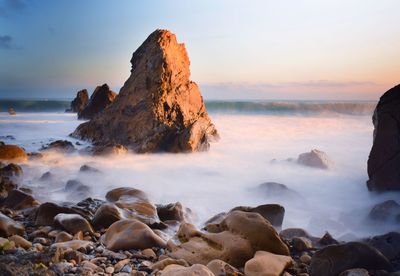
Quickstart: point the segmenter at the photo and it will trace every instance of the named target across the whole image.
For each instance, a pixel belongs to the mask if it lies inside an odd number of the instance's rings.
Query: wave
[[[376,102],[364,102],[360,101],[356,102],[305,101],[220,101],[206,100],[205,102],[207,109],[211,113],[227,113],[231,114],[238,113],[263,114],[294,114],[303,115],[319,113],[335,113],[351,115],[371,115],[376,105]],[[8,108],[12,107],[17,112],[63,112],[70,107],[70,101],[64,100],[0,100],[0,112],[7,112]]]

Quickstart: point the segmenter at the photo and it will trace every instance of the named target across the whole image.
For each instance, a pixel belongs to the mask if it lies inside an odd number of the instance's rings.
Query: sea
[[[312,235],[321,236],[328,231],[337,239],[347,240],[385,233],[391,230],[399,230],[398,224],[374,222],[367,218],[373,205],[389,199],[400,199],[400,193],[388,193],[378,194],[369,192],[366,187],[367,173],[367,161],[373,138],[372,115],[377,102],[357,101],[275,101],[206,101],[206,108],[221,137],[218,142],[213,142],[208,152],[173,154],[169,153],[141,154],[130,153],[111,157],[92,157],[78,152],[68,155],[47,152],[42,159],[29,161],[23,165],[24,177],[22,185],[32,189],[34,195],[39,201],[76,202],[84,198],[65,192],[65,183],[71,179],[78,179],[90,187],[90,196],[103,199],[107,191],[116,187],[132,187],[144,190],[155,204],[165,204],[179,201],[192,210],[192,222],[200,228],[206,220],[219,213],[228,211],[237,206],[256,206],[264,204],[281,204],[286,209],[282,228],[296,227],[305,229]],[[70,105],[70,100],[0,100],[0,140],[22,146],[28,151],[37,151],[51,141],[60,139],[72,141],[79,150],[89,145],[87,141],[79,141],[68,136],[82,121],[77,119],[77,114],[64,112]],[[301,166],[294,161],[300,154],[313,149],[323,150],[333,162],[334,166],[329,170]],[[264,182],[275,182],[283,184],[295,192],[296,196],[263,192],[257,187]],[[100,173],[83,173],[78,170],[84,163],[99,169]],[[56,177],[49,184],[39,180],[40,176],[49,171]],[[18,113],[14,117],[7,113],[10,106]]]

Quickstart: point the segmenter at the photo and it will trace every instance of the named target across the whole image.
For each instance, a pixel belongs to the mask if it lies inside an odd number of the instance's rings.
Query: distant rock
[[[81,166],[79,170],[80,172],[91,173],[96,173],[101,172],[98,169],[86,164],[85,164]]]
[[[297,160],[297,163],[306,166],[318,168],[323,169],[329,169],[333,167],[333,161],[331,161],[325,152],[315,149],[314,149],[309,152],[300,154]]]
[[[398,223],[400,223],[400,204],[393,200],[388,200],[381,203],[375,205],[371,210],[368,216],[371,219],[377,221],[393,222],[397,220]]]
[[[71,214],[59,213],[61,214],[57,214],[54,218],[54,224],[56,227],[60,227],[64,229],[68,232],[72,234],[75,234],[81,231],[84,233],[86,232],[93,233],[93,230],[91,226],[87,220],[80,215],[78,214]]]
[[[9,164],[3,167],[0,167],[0,176],[5,177],[7,177],[13,179],[18,179],[22,177],[23,175],[23,171],[21,167],[19,165],[12,163]]]
[[[85,89],[78,91],[76,96],[72,102],[71,103],[70,110],[68,110],[68,111],[76,113],[80,113],[81,111],[85,109],[89,102],[89,98],[88,93],[86,89]]]
[[[131,75],[112,104],[100,114],[88,122],[81,124],[72,135],[78,138],[89,140],[99,145],[114,143],[120,144],[140,153],[165,151],[170,152],[187,152],[207,150],[211,140],[218,137],[217,132],[208,115],[197,84],[190,80],[189,59],[184,44],[178,43],[175,35],[166,30],[156,30],[146,40],[133,55],[131,60],[132,66]]]
[[[373,144],[368,161],[368,171],[369,179],[367,182],[367,186],[369,190],[379,191],[396,190],[400,190],[400,123],[400,85],[397,85],[382,95],[377,105],[372,118],[374,129]]]
[[[78,111],[78,118],[81,119],[91,119],[100,112],[102,111],[113,102],[117,95],[118,94],[110,90],[109,86],[106,84],[104,84],[100,86],[97,86],[90,98],[88,103],[87,104],[82,110]],[[87,90],[86,93],[87,95]]]
[[[74,146],[70,141],[64,140],[57,140],[53,142],[52,142],[46,146],[44,146],[40,149],[43,150],[50,150],[59,152],[64,153],[71,153],[75,151],[75,147]]]
[[[8,110],[9,115],[16,115],[16,111],[12,108],[10,107]]]
[[[28,157],[28,156],[24,149],[16,145],[6,144],[2,143],[4,144],[0,144],[0,160],[12,161],[17,162],[22,162],[27,161]]]

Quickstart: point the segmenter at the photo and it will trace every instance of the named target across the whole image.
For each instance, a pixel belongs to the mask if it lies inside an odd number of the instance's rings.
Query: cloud
[[[13,39],[10,35],[0,35],[0,49],[9,49],[13,48],[13,47],[12,43]]]
[[[21,11],[21,10],[25,9],[26,5],[26,1],[22,0],[3,0],[1,4],[0,5],[0,16],[5,16],[9,14],[9,13]]]

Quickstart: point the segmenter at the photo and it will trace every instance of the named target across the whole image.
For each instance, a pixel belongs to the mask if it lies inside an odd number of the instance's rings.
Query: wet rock
[[[61,214],[57,214],[54,218],[54,224],[56,227],[60,227],[64,229],[68,232],[72,234],[75,234],[79,232],[79,231],[93,233],[93,230],[91,226],[87,220],[81,216],[77,214],[69,214],[59,213]]]
[[[14,210],[20,210],[33,207],[39,205],[39,202],[32,197],[31,195],[24,192],[20,190],[11,190],[13,191],[9,192],[8,196],[0,205],[0,206]]]
[[[73,180],[68,180],[65,187],[65,191],[69,192],[73,192],[77,193],[86,194],[90,191],[90,188],[86,185],[81,182],[81,181],[75,179]]]
[[[157,262],[150,266],[150,269],[153,271],[162,270],[169,265],[171,265],[173,264],[187,267],[189,266],[188,262],[182,259],[175,259],[167,257],[167,258],[161,260]]]
[[[101,113],[90,121],[82,124],[74,131],[73,136],[91,141],[101,145],[112,142],[126,146],[137,152],[156,152],[160,151],[179,152],[206,150],[209,146],[209,141],[217,137],[217,131],[207,115],[204,103],[197,85],[190,81],[189,60],[184,45],[178,43],[174,34],[165,30],[156,30],[146,40],[133,55],[131,62],[132,66],[131,75],[124,85],[113,103]]]
[[[0,236],[3,237],[8,237],[14,235],[18,235],[22,236],[24,234],[25,230],[24,226],[20,223],[15,221],[12,219],[1,213],[0,214]]]
[[[119,209],[115,204],[110,203],[106,203],[99,207],[99,208],[96,212],[93,218],[92,223],[95,229],[108,228],[110,225],[119,220],[122,219],[122,215]]]
[[[309,238],[310,236],[306,230],[299,228],[288,228],[283,230],[279,233],[279,234],[282,239],[290,240],[295,237],[304,237]]]
[[[32,247],[32,243],[22,237],[18,235],[14,235],[8,238],[9,240],[14,242],[17,247],[21,247],[27,250],[31,248]]]
[[[189,220],[189,215],[191,212],[191,210],[187,208],[183,207],[183,205],[179,202],[175,202],[177,203],[172,203],[165,205],[158,205],[157,208],[158,217],[159,217],[161,221],[175,220],[180,222]]]
[[[4,144],[0,145],[0,160],[3,160],[17,162],[23,162],[27,161],[28,157],[28,156],[24,149],[16,145],[11,145]]]
[[[339,244],[339,242],[332,237],[329,232],[326,232],[323,237],[316,241],[317,245],[324,247],[324,246],[333,245]]]
[[[165,242],[151,230],[148,226],[141,222],[137,220],[133,219],[127,220],[121,220],[114,223],[109,227],[102,239],[107,248],[114,251],[119,250],[140,249],[144,249],[153,247],[165,247]]]
[[[70,107],[70,111],[75,113],[79,113],[87,106],[89,102],[89,98],[88,93],[86,89],[85,89],[78,91],[76,96],[72,102],[71,103]]]
[[[92,146],[94,147],[89,148],[89,153],[96,156],[100,156],[119,155],[123,155],[127,153],[128,151],[127,147],[124,146],[120,144],[110,143],[106,143],[108,144],[96,145]]]
[[[285,211],[284,207],[278,204],[264,204],[266,205],[262,205],[252,208],[254,207],[248,207],[242,206],[236,207],[229,212],[231,212],[236,210],[248,212],[254,212],[259,214],[270,222],[273,226],[280,227],[282,226]]]
[[[292,242],[293,249],[297,251],[297,252],[301,252],[312,248],[313,247],[312,244],[311,240],[305,237],[293,237]]]
[[[339,274],[341,275],[338,276],[368,276],[370,275],[367,270],[360,268],[356,268],[354,269],[350,269],[345,271]]]
[[[398,123],[400,120],[400,85],[397,85],[382,95],[377,105],[373,115],[374,135],[373,144],[368,161],[368,172],[369,178],[367,185],[369,190],[383,191],[390,190],[400,190],[400,139],[400,128]]]
[[[11,163],[1,168],[0,169],[0,176],[5,177],[7,177],[14,180],[19,178],[22,177],[23,173],[23,172],[22,168],[19,165]]]
[[[9,192],[17,188],[17,184],[15,183],[7,177],[4,177],[0,176],[0,200],[1,198],[5,198],[8,196]]]
[[[303,197],[297,192],[290,189],[285,185],[280,183],[272,182],[266,182],[261,184],[256,188],[256,192],[259,193],[268,198],[273,197],[280,197],[290,199],[299,199]]]
[[[57,140],[53,142],[52,142],[46,146],[41,149],[42,150],[49,150],[56,151],[62,153],[71,153],[75,151],[75,147],[74,146],[70,141],[64,140]]]
[[[291,266],[293,262],[292,258],[288,256],[278,255],[263,251],[257,251],[253,258],[246,262],[244,270],[246,276],[255,276],[274,275],[278,276],[282,274],[285,269]]]
[[[244,276],[244,274],[242,273],[237,269],[225,262],[221,260],[213,260],[207,264],[207,268],[215,275],[220,276]]]
[[[157,256],[155,252],[150,248],[142,250],[141,254],[146,257],[151,259],[155,259]]]
[[[328,246],[318,251],[313,255],[310,267],[310,276],[317,276],[322,275],[331,276],[335,276],[346,270],[354,268],[360,268],[376,270],[382,269],[384,270],[391,271],[392,267],[386,257],[376,249],[364,243],[356,242],[350,242],[345,244],[335,245]]]
[[[73,239],[73,236],[66,232],[62,231],[58,233],[55,238],[55,243],[64,242],[69,241]]]
[[[393,200],[388,200],[381,203],[375,205],[371,210],[368,216],[370,219],[378,221],[394,222],[396,219],[396,217],[400,215],[400,204]]]
[[[87,172],[96,173],[100,172],[99,170],[91,166],[84,164],[86,165],[82,165],[79,170],[81,172]]]
[[[194,265],[190,267],[186,267],[174,264],[172,264],[163,269],[162,272],[158,275],[163,276],[215,276],[206,266],[199,264],[194,264]]]
[[[300,154],[297,160],[297,163],[306,166],[318,168],[323,169],[331,169],[333,166],[333,161],[331,161],[325,152],[315,149],[314,149],[309,152]]]
[[[64,250],[70,250],[70,249],[74,250],[85,249],[92,245],[93,243],[89,241],[77,240],[71,240],[71,241],[55,243],[51,245],[51,248],[54,248]]]
[[[46,181],[50,181],[54,179],[54,177],[52,173],[48,171],[48,172],[43,173],[41,177],[40,176],[39,181],[45,182]]]
[[[380,251],[388,260],[392,262],[393,265],[396,270],[400,270],[400,233],[396,232],[389,232],[389,233],[382,235],[372,237],[365,240],[366,243]]]
[[[96,87],[90,98],[88,103],[85,107],[85,108],[78,112],[78,118],[81,119],[91,119],[93,118],[99,113],[112,103],[117,95],[118,94],[110,90],[109,86],[106,84],[102,84],[104,85],[98,86]]]
[[[57,205],[57,204],[49,202],[47,202],[42,204],[37,208],[35,216],[35,224],[39,226],[44,225],[54,225],[54,217],[58,214],[62,213],[69,214],[74,214],[78,213],[77,211],[69,207]]]
[[[220,259],[235,267],[242,267],[246,261],[253,257],[256,251],[262,250],[281,255],[289,255],[289,250],[279,237],[272,225],[264,218],[260,214],[240,211],[233,211],[227,215],[225,219],[220,223],[218,231],[212,233],[199,231],[192,225],[184,223],[181,225],[177,235],[182,244],[176,246],[169,244],[171,257],[184,259],[190,263],[195,263],[206,264],[215,259]]]

